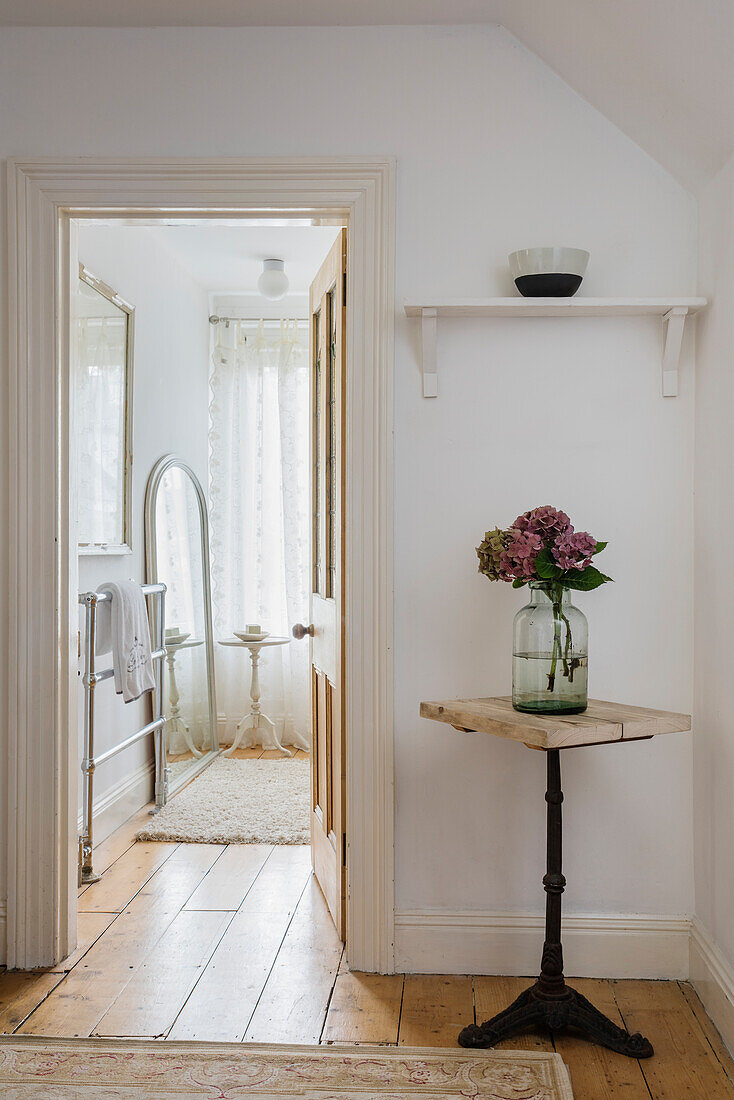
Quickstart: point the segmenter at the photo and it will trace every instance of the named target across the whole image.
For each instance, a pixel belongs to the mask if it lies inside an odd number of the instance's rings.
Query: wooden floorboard
[[[451,975],[409,975],[405,976],[399,1031],[399,1044],[408,1046],[447,1047],[458,1047],[457,1037],[461,1029],[474,1021],[473,983],[471,977]]]
[[[687,982],[679,982],[679,987],[701,1028],[701,1029],[728,1079],[732,1083],[734,1096],[734,1059],[728,1051],[720,1034],[711,1020],[694,988]]]
[[[676,982],[616,980],[611,983],[615,999],[628,1030],[641,1032],[653,1045],[655,1056],[639,1062],[653,1100],[732,1100],[731,1087],[687,1000]]]
[[[277,916],[271,912],[257,913],[244,908],[234,915],[211,960],[176,1019],[168,1037],[172,1039],[238,1041],[242,1040],[285,935],[290,917],[286,915]]]
[[[345,971],[341,971],[337,976],[321,1040],[330,1043],[351,1042],[397,1045],[404,979],[402,975],[384,975]]]
[[[9,1034],[15,1031],[23,1022],[44,1000],[47,996],[63,979],[63,973],[48,971],[40,972],[6,972],[0,975],[0,1034]]]
[[[114,874],[103,874],[100,881],[89,886],[81,895],[78,903],[80,912],[121,912],[159,867],[172,855],[178,845],[171,843],[160,844],[151,842],[133,844],[114,864]]]
[[[143,810],[95,849],[95,868],[102,872],[101,881],[84,889],[79,898],[79,946],[69,958],[48,971],[0,974],[0,1032],[54,1036],[126,1036],[303,1044],[340,1042],[454,1048],[459,1030],[473,1020],[480,1023],[508,1006],[531,982],[530,978],[441,975],[376,975],[351,972],[319,887],[311,873],[309,848],[301,846],[163,844],[133,841],[148,815]],[[507,1049],[558,1051],[568,1066],[577,1100],[734,1100],[734,1063],[693,989],[687,983],[577,978],[572,984],[612,1019],[649,1037],[656,1056],[639,1062],[606,1050],[571,1032],[552,1036],[546,1029],[533,1029],[502,1044]],[[262,749],[240,750],[244,758],[262,757]]]
[[[182,911],[176,916],[95,1028],[94,1034],[102,1036],[127,1036],[155,1038],[168,1032],[191,991],[201,977],[232,917],[229,913],[218,911]]]
[[[115,918],[115,913],[79,912],[77,920],[77,948],[72,954],[51,968],[51,972],[64,973],[71,971],[93,944],[106,930]]]
[[[276,846],[272,850],[259,873],[247,893],[241,907],[247,906],[249,910],[261,913],[269,912],[278,916],[291,916],[294,912],[307,881],[311,873],[310,850],[307,846]]]
[[[342,956],[343,946],[338,937],[323,895],[315,879],[311,876],[304,890],[249,1024],[245,1037],[247,1041],[258,1042],[308,1044],[318,1044],[323,1029],[327,1008]]]
[[[258,845],[230,844],[205,877],[186,904],[186,909],[237,911],[248,892],[273,850],[272,845]]]
[[[20,1028],[24,1034],[68,1036],[89,1036],[122,992],[193,892],[221,850],[221,846],[183,845],[164,862],[121,914],[117,916],[62,982]]]

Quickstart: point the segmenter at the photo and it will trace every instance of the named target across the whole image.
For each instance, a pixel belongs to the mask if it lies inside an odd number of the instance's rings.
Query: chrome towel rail
[[[96,669],[95,656],[98,605],[111,599],[111,594],[104,592],[87,592],[79,595],[78,602],[85,607],[85,663],[82,681],[84,688],[84,753],[81,765],[83,780],[82,832],[79,838],[79,885],[98,881],[100,876],[93,871],[93,800],[94,774],[97,767],[151,733],[155,735],[155,809],[159,809],[166,803],[167,787],[164,735],[163,730],[165,726],[163,660],[166,656],[165,641],[165,603],[166,585],[162,583],[141,585],[144,595],[159,597],[149,612],[151,623],[151,638],[156,646],[151,655],[155,665],[155,686],[152,696],[153,720],[118,744],[98,755],[94,756],[95,718],[95,689],[98,684],[114,675],[114,668]]]

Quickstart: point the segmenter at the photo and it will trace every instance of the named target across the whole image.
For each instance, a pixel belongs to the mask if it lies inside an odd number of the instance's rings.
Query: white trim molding
[[[154,795],[154,761],[150,760],[144,763],[133,771],[127,773],[116,783],[94,800],[93,808],[94,838],[95,844],[100,843],[136,812],[152,800]],[[77,817],[78,832],[81,833],[83,825],[83,815],[80,810]]]
[[[724,956],[707,931],[695,917],[691,925],[690,947],[690,980],[701,1000],[708,1014],[720,1033],[730,1051],[734,1053],[734,968]]]
[[[395,961],[397,970],[415,973],[448,973],[532,975],[538,972],[543,940],[544,916],[482,911],[406,910],[397,912],[395,918]],[[567,976],[684,979],[688,977],[690,920],[686,918],[635,915],[581,916],[567,915],[563,921],[564,961]]]
[[[136,218],[211,216],[244,217],[297,209],[305,216],[347,218],[349,248],[346,538],[347,642],[348,958],[354,969],[389,972],[393,969],[394,909],[393,854],[393,404],[395,161],[380,157],[171,159],[95,158],[10,160],[7,169],[8,266],[4,305],[8,323],[8,554],[6,642],[10,653],[4,762],[7,780],[7,962],[13,968],[48,966],[70,954],[76,943],[77,778],[76,647],[76,547],[72,547],[74,483],[70,460],[69,317],[72,218],[98,216]]]

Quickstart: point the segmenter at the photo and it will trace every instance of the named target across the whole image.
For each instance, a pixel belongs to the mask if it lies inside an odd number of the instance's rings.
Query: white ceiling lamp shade
[[[260,293],[266,298],[273,301],[281,300],[288,291],[289,281],[284,271],[284,260],[271,258],[263,260],[263,271],[258,280],[257,286]]]

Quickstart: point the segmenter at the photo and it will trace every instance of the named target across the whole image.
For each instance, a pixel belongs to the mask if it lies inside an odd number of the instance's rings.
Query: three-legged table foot
[[[584,1033],[593,1041],[621,1054],[636,1058],[646,1058],[653,1055],[653,1046],[639,1033],[631,1034],[613,1023],[582,995],[567,985],[559,996],[544,996],[537,983],[521,994],[509,1007],[481,1025],[470,1025],[461,1031],[458,1040],[462,1047],[487,1048],[534,1025],[545,1025],[553,1032],[569,1027],[575,1027]]]

